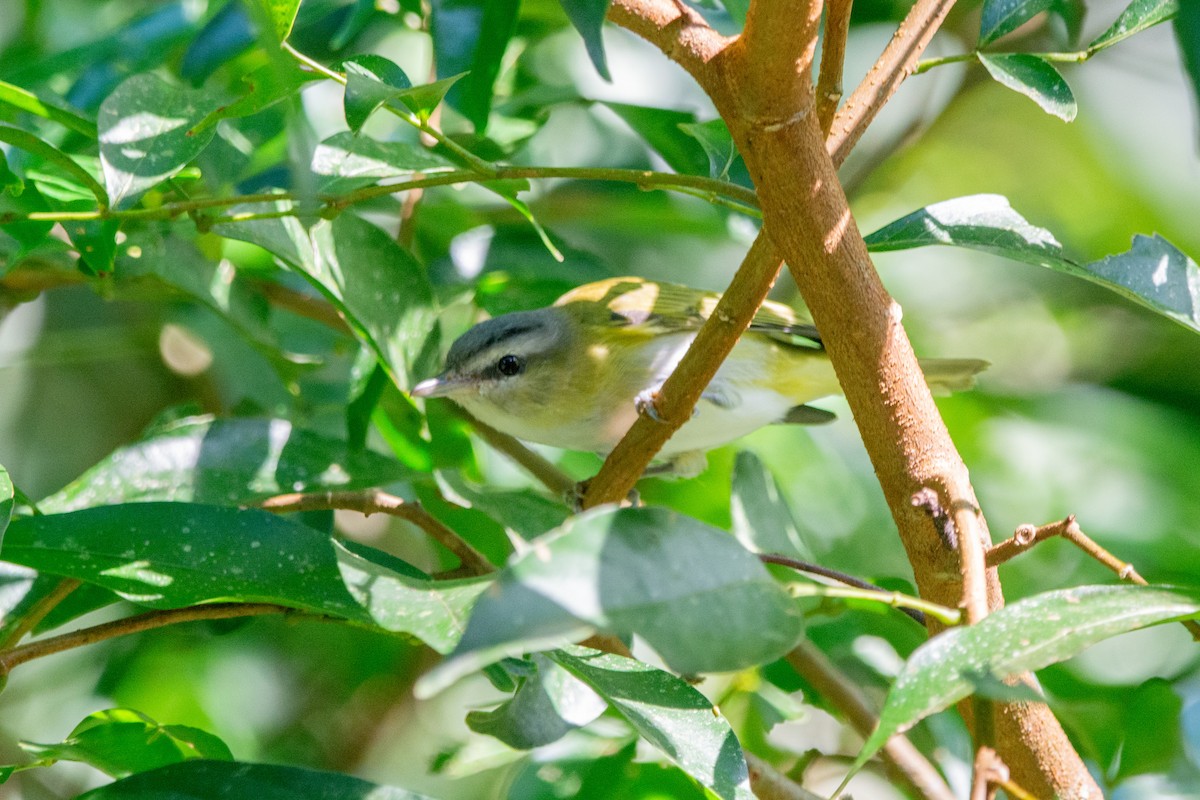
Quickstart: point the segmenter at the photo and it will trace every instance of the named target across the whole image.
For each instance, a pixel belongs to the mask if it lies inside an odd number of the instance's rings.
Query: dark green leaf
[[[552,533],[538,539],[533,549],[512,561],[474,610],[463,639],[451,657],[419,682],[418,689],[428,694],[503,656],[557,646],[599,628],[620,635],[637,634],[653,647],[671,668],[687,674],[738,669],[772,660],[787,651],[800,638],[804,625],[796,604],[757,559],[724,532],[660,508],[620,509],[603,508],[577,516]]]
[[[321,143],[313,153],[312,168],[314,173],[324,178],[322,189],[328,191],[349,181],[373,182],[378,179],[412,175],[414,172],[431,173],[454,171],[455,165],[428,149],[416,144],[396,141],[381,142],[363,135],[341,132]]]
[[[401,789],[376,785],[348,775],[284,766],[217,761],[191,760],[141,773],[79,795],[78,800],[295,800],[302,797],[323,800],[429,800],[424,796]]]
[[[117,218],[105,220],[76,220],[63,223],[63,227],[68,237],[79,253],[81,268],[87,273],[93,275],[107,275],[113,271],[117,248],[116,236],[121,223]]]
[[[645,740],[660,750],[692,777],[719,797],[731,800],[753,800],[747,769],[741,746],[729,724],[700,692],[678,677],[635,660],[576,647],[550,653],[549,657],[587,684],[627,719]]]
[[[1001,84],[1030,98],[1045,111],[1067,122],[1073,121],[1078,109],[1073,94],[1068,84],[1050,63],[1039,57],[1027,54],[987,54],[979,53],[977,57],[993,78]]]
[[[397,95],[400,100],[423,120],[428,120],[434,110],[442,101],[450,90],[459,80],[464,78],[466,74],[457,74],[432,83],[416,86]]]
[[[400,90],[412,88],[412,83],[402,69],[393,62],[381,56],[366,54],[347,59],[340,65],[347,78],[344,96],[344,113],[347,124],[353,132],[357,132],[375,110],[388,100],[399,96]]]
[[[606,80],[612,81],[607,64],[602,34],[602,30],[611,0],[561,0],[563,8],[572,24],[583,38],[587,52],[598,73]]]
[[[494,181],[480,182],[482,186],[491,190],[508,202],[516,211],[530,223],[545,248],[557,262],[561,263],[565,260],[563,254],[550,238],[548,233],[534,215],[527,203],[520,199],[519,192],[529,189],[528,181],[518,180],[496,180]]]
[[[1080,264],[1068,258],[1051,233],[1030,224],[1010,207],[1006,199],[997,195],[975,195],[942,202],[929,206],[892,223],[865,238],[872,251],[889,251],[936,244],[945,244],[980,250],[1048,268],[1094,282],[1195,330],[1200,330],[1200,266],[1162,237],[1135,236],[1131,250],[1087,264]]]
[[[2,544],[5,531],[11,518],[15,500],[15,493],[14,486],[8,473],[3,466],[0,466],[0,544]]]
[[[739,155],[726,125],[722,119],[718,118],[702,123],[688,123],[680,124],[680,129],[697,140],[705,151],[709,159],[709,174],[714,177],[728,178],[730,169]]]
[[[1057,4],[1058,0],[985,0],[982,10],[980,32],[977,47],[981,48],[1016,29],[1036,15],[1051,8]]]
[[[1096,643],[1119,634],[1160,623],[1200,616],[1200,589],[1122,585],[1118,586],[1086,586],[1048,592],[1024,599],[991,614],[977,624],[955,628],[940,633],[914,652],[895,681],[880,717],[880,722],[861,752],[855,766],[860,768],[892,735],[906,730],[920,720],[968,696],[972,690],[972,675],[988,674],[999,681],[1067,659]]]
[[[517,749],[530,749],[555,742],[570,731],[589,723],[602,713],[608,705],[589,686],[543,654],[535,654],[531,658],[537,672],[521,682],[513,698],[490,712],[473,711],[467,715],[466,722],[476,732],[492,736]]]
[[[37,156],[61,168],[92,193],[100,206],[108,206],[109,199],[104,187],[85,169],[76,161],[58,149],[31,134],[16,128],[0,125],[0,142],[4,142]]]
[[[220,104],[217,100],[204,92],[172,86],[151,73],[129,77],[101,104],[98,121],[101,157],[106,184],[112,205],[118,207],[130,205],[145,191],[179,172],[211,142],[215,131],[212,127],[193,133],[192,129]]]
[[[1195,101],[1200,103],[1200,4],[1193,2],[1182,2],[1173,24],[1175,34],[1186,71],[1190,81]]]
[[[1168,681],[1161,678],[1154,678],[1143,683],[1130,693],[1124,711],[1126,715],[1120,730],[1122,738],[1116,781],[1135,775],[1157,772],[1169,773],[1180,753],[1185,751],[1182,740],[1180,720],[1183,700]]]
[[[186,418],[154,431],[142,441],[120,448],[56,494],[44,499],[38,506],[49,514],[101,505],[162,500],[245,506],[282,493],[350,490],[379,486],[402,478],[408,473],[399,463],[370,451],[348,453],[344,443],[296,428],[286,420],[250,418],[216,419],[207,416]]]
[[[1156,25],[1169,20],[1176,16],[1180,8],[1179,0],[1133,0],[1109,28],[1089,44],[1088,49],[1094,51],[1105,48]]]
[[[431,31],[438,74],[444,76],[466,73],[466,77],[449,92],[448,101],[464,115],[480,134],[486,129],[493,99],[493,89],[508,43],[516,30],[521,0],[434,0],[431,6]]]
[[[93,140],[97,138],[97,129],[95,121],[72,108],[63,101],[44,96],[39,96],[26,89],[0,80],[0,102],[29,113],[51,120]]]
[[[742,451],[737,454],[734,469],[731,499],[734,536],[751,552],[778,554],[813,561],[812,551],[802,539],[791,511],[781,493],[780,487],[774,476],[753,452]]]
[[[162,725],[142,713],[130,709],[116,708],[91,714],[81,722],[63,742],[55,744],[20,743],[21,748],[45,765],[58,761],[74,761],[88,764],[114,777],[118,778],[191,759],[209,759],[232,761],[232,753],[218,737],[193,727],[178,725]]]
[[[4,195],[19,196],[24,190],[24,182],[22,178],[12,171],[8,163],[7,157],[4,152],[0,149],[0,195]]]
[[[265,16],[271,27],[271,32],[275,39],[280,42],[286,41],[291,33],[300,4],[300,0],[254,0]]]
[[[637,133],[677,172],[694,175],[708,175],[710,171],[710,162],[707,152],[697,139],[683,130],[683,126],[696,123],[694,113],[609,102],[603,104],[614,112]]]

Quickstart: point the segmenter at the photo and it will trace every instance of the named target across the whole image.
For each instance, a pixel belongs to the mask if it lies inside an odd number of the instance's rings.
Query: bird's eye
[[[512,354],[508,354],[501,357],[497,363],[497,369],[502,375],[511,376],[518,374],[524,369],[524,359]]]

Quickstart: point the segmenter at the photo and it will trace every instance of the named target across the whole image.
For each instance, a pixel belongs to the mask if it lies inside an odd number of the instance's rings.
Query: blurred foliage
[[[1037,668],[1042,690],[1100,783],[1117,799],[1189,797],[1200,793],[1200,656],[1180,626],[1137,627],[1193,614],[1200,563],[1200,296],[1200,204],[1194,93],[1200,38],[1194,4],[1169,0],[958,3],[923,64],[873,125],[842,171],[858,222],[922,356],[987,358],[978,389],[938,400],[998,540],[1020,525],[1077,516],[1084,530],[1164,590],[1071,589],[1116,578],[1065,541],[1047,541],[1000,570],[1013,607],[992,626],[933,639],[885,604],[823,589],[751,556],[758,549],[801,558],[913,595],[912,574],[844,402],[821,401],[841,419],[822,428],[772,427],[710,454],[708,471],[690,481],[643,480],[643,509],[578,516],[444,406],[414,402],[403,390],[435,372],[447,344],[483,316],[542,306],[579,284],[624,273],[721,290],[758,230],[746,172],[712,106],[685,73],[631,33],[601,24],[607,4],[590,0],[303,0],[0,0],[0,378],[0,659],[77,627],[219,606],[229,614],[90,644],[15,666],[0,696],[0,793],[19,798],[165,796],[186,785],[189,797],[748,798],[742,747],[818,791],[832,791],[863,744],[838,708],[778,657],[803,636],[881,707],[899,727],[996,682],[968,667],[993,652],[1008,669]],[[280,517],[252,507],[279,495],[368,489],[419,505],[427,517],[302,510]],[[972,754],[963,722],[951,711],[927,717],[908,733],[963,796]],[[854,86],[909,8],[905,2],[855,3],[845,85]],[[445,524],[497,567],[496,575],[464,575],[453,553],[425,532]],[[850,787],[859,797],[908,797],[875,761]],[[598,630],[633,641],[636,661],[572,646]],[[747,3],[696,4],[719,31],[738,32]],[[577,480],[596,472],[595,455],[537,449]],[[937,657],[953,645],[971,664]],[[277,613],[237,619],[265,602]],[[778,298],[800,302],[784,280]]]

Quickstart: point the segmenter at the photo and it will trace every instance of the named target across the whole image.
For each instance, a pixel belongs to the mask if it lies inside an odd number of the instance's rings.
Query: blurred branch
[[[510,458],[534,477],[556,496],[569,501],[575,497],[577,489],[577,483],[552,463],[514,437],[499,431],[474,417],[456,404],[450,404],[451,413],[470,424],[483,439],[492,447]]]
[[[839,671],[835,664],[820,650],[807,642],[802,642],[785,657],[793,669],[815,689],[819,695],[844,714],[851,726],[864,737],[869,736],[878,724],[877,714],[859,687]],[[898,734],[889,739],[882,750],[883,758],[893,768],[889,771],[911,791],[929,800],[954,800],[954,795],[937,770],[904,735]]]
[[[816,94],[818,117],[822,133],[828,139],[836,112],[843,94],[842,81],[847,38],[851,15],[852,0],[827,0],[825,14],[824,33]]]
[[[335,509],[355,511],[365,515],[383,513],[403,519],[419,527],[433,539],[456,555],[468,571],[477,575],[493,572],[496,568],[486,558],[455,532],[433,516],[421,505],[375,489],[361,491],[319,492],[306,494],[292,493],[275,496],[261,502],[259,507],[278,513]]]
[[[744,755],[747,764],[752,792],[760,800],[825,800],[822,796],[809,791],[779,772],[766,761],[747,751]]]
[[[675,431],[691,418],[704,390],[744,332],[774,283],[781,266],[764,232],[760,231],[728,288],[709,317],[704,322],[679,364],[650,401],[654,414],[643,410],[634,424],[608,456],[599,472],[588,484],[582,499],[584,509],[611,502],[619,502],[628,496],[652,459]]]
[[[57,636],[36,641],[0,653],[0,676],[6,675],[11,669],[23,663],[72,649],[127,635],[189,621],[227,619],[272,614],[285,614],[311,619],[331,619],[326,617],[272,604],[258,603],[214,603],[177,609],[159,610],[86,628]]]
[[[1018,527],[1013,536],[989,549],[986,554],[988,567],[995,567],[1005,563],[1041,542],[1054,537],[1064,538],[1113,572],[1121,580],[1144,586],[1149,584],[1131,563],[1121,560],[1085,534],[1077,523],[1075,515],[1070,515],[1064,519],[1041,526],[1025,524]],[[1196,641],[1200,641],[1200,623],[1193,620],[1184,620],[1180,622],[1190,632]]]
[[[255,279],[253,283],[255,289],[265,297],[271,304],[287,310],[299,316],[318,322],[340,333],[349,335],[352,330],[334,306],[325,299],[289,288],[273,281]]]
[[[848,574],[816,564],[775,554],[758,554],[759,560],[764,563],[777,565],[786,567],[802,573],[823,577],[851,587],[871,592],[887,594],[893,594],[875,585]],[[897,606],[902,612],[924,627],[926,623],[925,614],[914,607]]]
[[[68,578],[64,578],[47,594],[37,601],[29,611],[14,628],[10,634],[0,646],[0,651],[8,650],[16,645],[24,636],[35,628],[48,614],[81,585],[80,581]]]
[[[917,0],[881,55],[835,117],[826,144],[835,166],[842,163],[879,112],[907,77],[915,71],[921,56],[953,6],[955,0]]]

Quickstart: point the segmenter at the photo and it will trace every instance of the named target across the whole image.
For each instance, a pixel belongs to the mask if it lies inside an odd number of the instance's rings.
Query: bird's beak
[[[464,382],[442,375],[419,382],[410,391],[411,396],[417,398],[442,397],[451,393],[462,386]]]

